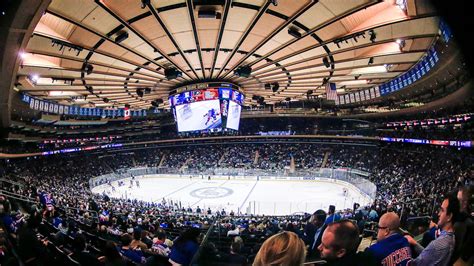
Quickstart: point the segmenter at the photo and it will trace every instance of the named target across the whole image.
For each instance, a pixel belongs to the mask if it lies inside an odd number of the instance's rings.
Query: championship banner
[[[131,115],[130,111],[128,107],[125,107],[124,110],[124,120],[129,120]]]
[[[61,114],[70,115],[93,116],[116,117],[120,116],[124,116],[124,109],[113,109],[91,108],[82,108],[78,106],[72,106],[57,104],[51,102],[40,100],[23,93],[21,96],[21,100],[29,105],[30,109],[32,109],[47,113]],[[128,111],[129,116],[146,117],[147,115],[147,109]],[[218,92],[217,88],[215,91],[210,91],[214,94],[210,96],[214,97]],[[240,94],[238,100],[243,100],[243,96],[244,95]],[[190,96],[191,94],[189,91],[188,93]]]

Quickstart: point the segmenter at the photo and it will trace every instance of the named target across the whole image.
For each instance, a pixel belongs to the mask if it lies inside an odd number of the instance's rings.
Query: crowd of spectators
[[[229,168],[246,168],[254,162],[255,153],[253,145],[239,145],[237,146],[228,146],[227,151],[222,159],[219,164],[220,167]]]
[[[452,250],[442,256],[445,262],[454,259],[454,243],[448,239],[453,234],[455,221],[461,221],[454,212],[452,197],[445,205],[443,193],[472,184],[474,159],[470,150],[460,150],[438,147],[393,144],[381,147],[310,144],[251,144],[192,146],[134,150],[112,153],[96,153],[73,155],[56,155],[0,161],[2,179],[0,248],[0,264],[15,265],[19,260],[28,265],[74,264],[111,265],[142,264],[150,265],[189,264],[200,248],[196,262],[201,265],[266,265],[270,264],[299,265],[306,260],[323,259],[332,265],[379,265],[374,260],[388,257],[381,248],[358,253],[359,237],[367,227],[378,222],[378,231],[387,229],[386,238],[390,238],[401,226],[405,227],[410,219],[425,215],[431,217],[441,207],[440,215],[431,219],[433,228],[443,230],[444,242],[425,242],[425,251],[409,238],[398,239],[402,246],[413,246],[406,258],[410,260],[420,253],[413,265],[428,265],[420,262],[439,246],[447,245]],[[157,166],[176,168],[177,173],[182,167],[197,170],[213,167],[237,167],[279,170],[289,166],[293,157],[297,169],[322,168],[325,155],[327,159],[325,167],[346,167],[371,171],[369,179],[378,186],[376,199],[371,206],[357,206],[337,213],[334,205],[327,211],[319,210],[314,213],[281,217],[239,216],[226,210],[187,209],[173,201],[151,202],[115,199],[102,195],[93,195],[88,186],[89,178],[128,167]],[[462,243],[473,240],[470,224],[464,226]],[[458,245],[456,258],[470,259],[465,245]],[[468,197],[464,205],[464,222],[471,217]],[[379,220],[386,212],[395,214]],[[378,238],[381,244],[384,238],[381,234]]]

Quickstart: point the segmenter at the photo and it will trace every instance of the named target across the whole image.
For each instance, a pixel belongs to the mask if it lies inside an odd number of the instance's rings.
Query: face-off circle
[[[216,198],[220,198],[228,196],[232,194],[233,194],[233,190],[229,188],[221,187],[204,187],[206,188],[202,188],[191,191],[190,194],[191,196],[202,199]]]

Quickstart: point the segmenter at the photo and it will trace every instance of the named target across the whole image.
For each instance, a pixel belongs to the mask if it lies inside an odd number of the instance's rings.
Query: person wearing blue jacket
[[[393,212],[388,212],[381,216],[378,224],[377,239],[377,243],[367,248],[366,252],[370,253],[375,259],[378,265],[389,266],[406,266],[408,262],[412,259],[412,255],[410,245],[408,241],[400,232],[400,220],[398,215]]]

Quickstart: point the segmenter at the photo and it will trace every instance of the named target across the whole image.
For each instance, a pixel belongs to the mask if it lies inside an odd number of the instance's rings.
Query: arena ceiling
[[[17,89],[39,98],[53,100],[60,103],[96,107],[122,107],[127,104],[134,108],[148,108],[155,99],[164,99],[163,107],[168,107],[167,95],[180,85],[212,80],[227,81],[240,85],[246,95],[246,103],[251,105],[253,95],[264,96],[267,103],[305,99],[309,89],[316,96],[325,94],[323,83],[328,80],[335,83],[340,93],[372,87],[385,82],[408,70],[423,56],[439,35],[438,18],[427,1],[319,0],[152,0],[148,1],[130,0],[53,0],[37,24],[25,49],[20,53],[21,61],[18,71]],[[249,77],[238,77],[233,72],[243,66],[250,66],[252,70]],[[182,72],[182,76],[168,81],[164,70],[172,68]],[[136,94],[138,88],[151,88],[143,95]],[[266,85],[278,83],[278,90],[274,91]],[[125,31],[128,37],[120,41],[119,35],[125,36]]]

